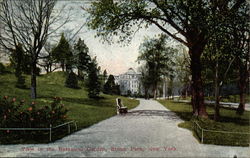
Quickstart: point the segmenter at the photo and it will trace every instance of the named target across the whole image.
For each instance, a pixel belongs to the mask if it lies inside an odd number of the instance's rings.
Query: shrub
[[[5,66],[1,63],[0,64],[0,74],[2,74],[6,72],[6,70]]]
[[[25,81],[25,77],[21,75],[17,77],[16,87],[18,88],[22,88],[22,89],[26,88]]]
[[[88,78],[86,86],[87,86],[88,93],[88,97],[91,98],[99,98],[100,91],[101,89],[101,85],[98,74],[98,70],[95,64],[95,63],[92,62],[89,67],[88,74]]]
[[[30,127],[34,128],[38,127],[43,128],[47,128],[51,124],[54,126],[59,124],[65,122],[67,117],[66,116],[68,110],[64,108],[64,104],[60,104],[61,100],[61,98],[55,97],[53,101],[49,106],[45,106],[41,108],[37,108],[37,107],[34,101],[27,107],[29,108],[24,108],[24,100],[20,101],[22,102],[17,103],[15,98],[10,99],[6,96],[1,99],[0,100],[0,116],[2,117],[0,122],[0,126],[3,127],[9,128],[18,127],[28,128]]]
[[[79,89],[77,76],[72,70],[68,75],[65,82],[65,86],[70,88],[74,88],[77,89],[78,87]]]

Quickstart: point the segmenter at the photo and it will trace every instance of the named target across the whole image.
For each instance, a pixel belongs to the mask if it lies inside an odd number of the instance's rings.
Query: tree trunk
[[[238,83],[239,88],[240,92],[240,102],[236,112],[237,114],[242,115],[244,113],[245,109],[245,95],[247,88],[248,83],[249,85],[249,67],[248,63],[249,59],[249,54],[247,54],[246,59],[246,61],[244,62],[239,58],[237,58],[237,62],[239,67],[239,78],[240,76]],[[249,45],[248,48],[250,48]]]
[[[157,84],[155,84],[153,90],[154,88],[153,92],[154,90],[154,99],[157,99]]]
[[[197,42],[193,47],[189,48],[189,54],[191,58],[191,64],[192,82],[192,101],[193,113],[195,116],[199,116],[207,118],[208,116],[204,102],[204,96],[203,85],[201,75],[202,65],[200,59],[201,54],[204,49],[205,45],[204,43]]]
[[[245,109],[245,95],[247,87],[248,81],[247,76],[249,75],[245,75],[243,72],[242,74],[240,74],[239,86],[240,92],[240,101],[239,105],[237,109],[237,114],[242,115],[244,113]]]
[[[148,99],[148,89],[145,89],[145,99]]]
[[[163,97],[165,100],[166,96],[166,82],[164,77],[163,84]]]
[[[65,69],[65,64],[63,60],[61,63],[62,70],[64,73]]]
[[[245,110],[245,94],[240,92],[240,101],[239,105],[237,109],[237,114],[242,115],[243,115],[243,114]]]
[[[219,118],[220,114],[219,112],[220,108],[219,105],[220,107],[219,103],[220,99],[219,94],[220,94],[219,87],[219,81],[218,70],[219,72],[218,68],[219,70],[218,60],[216,61],[215,70],[215,83],[214,81],[215,87],[214,92],[215,96],[214,94],[216,100],[215,103],[215,110],[214,108],[215,112],[214,115],[214,119],[216,122]]]
[[[49,66],[49,72],[52,72],[52,63],[50,63]]]
[[[31,66],[31,97],[32,99],[36,99],[37,95],[36,88],[36,64],[34,61]]]

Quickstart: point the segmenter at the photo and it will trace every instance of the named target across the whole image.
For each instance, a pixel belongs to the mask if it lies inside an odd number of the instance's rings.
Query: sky
[[[158,34],[162,33],[157,27],[151,26],[147,29],[141,29],[137,32],[129,45],[125,47],[118,44],[114,44],[110,45],[102,42],[100,38],[95,38],[95,30],[89,30],[85,25],[77,36],[84,40],[90,51],[90,54],[92,57],[97,56],[97,61],[102,70],[106,69],[109,74],[118,75],[126,72],[130,68],[134,68],[136,71],[139,65],[137,61],[136,62],[138,55],[139,47],[145,37],[153,37]],[[80,7],[85,6],[85,7],[89,5],[81,1],[59,1],[56,7],[57,9],[65,5],[64,11],[70,11],[71,17],[71,22],[67,23],[60,31],[73,30],[73,33],[77,31],[86,21],[86,12]]]

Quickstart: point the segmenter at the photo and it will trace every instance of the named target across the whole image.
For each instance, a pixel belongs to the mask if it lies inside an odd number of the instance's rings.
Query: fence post
[[[50,135],[49,138],[51,142],[52,140],[52,125],[50,123]]]
[[[203,129],[201,129],[202,131],[202,138],[201,142],[203,143]]]
[[[75,130],[77,130],[77,126],[76,122],[74,122],[75,126]]]
[[[70,134],[70,124],[68,124],[68,134]]]

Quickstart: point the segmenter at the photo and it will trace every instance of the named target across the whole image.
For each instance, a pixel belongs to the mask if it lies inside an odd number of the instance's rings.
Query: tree
[[[6,71],[6,69],[3,63],[0,62],[0,74],[4,74]]]
[[[65,86],[67,87],[76,89],[79,88],[78,83],[77,75],[72,71],[71,70],[68,74],[65,82]]]
[[[83,72],[87,72],[87,70],[91,61],[91,59],[89,55],[89,49],[85,43],[83,39],[82,41],[80,37],[78,41],[74,46],[74,56],[76,56],[76,66],[78,70],[78,76],[83,79],[84,79],[84,77]]]
[[[132,36],[136,31],[144,26],[155,25],[166,34],[170,36],[174,39],[185,45],[189,48],[189,53],[191,60],[191,65],[190,65],[192,77],[192,102],[194,114],[199,116],[208,117],[204,103],[204,95],[203,84],[201,76],[201,71],[202,65],[200,58],[207,43],[212,33],[213,34],[211,22],[217,18],[216,15],[221,15],[225,17],[229,17],[233,14],[237,13],[237,11],[247,3],[245,0],[236,0],[238,1],[230,0],[227,1],[219,0],[212,1],[208,0],[178,0],[174,1],[166,0],[140,0],[128,1],[122,0],[120,1],[106,0],[92,2],[91,8],[86,9],[90,14],[89,18],[90,20],[88,24],[90,28],[97,30],[97,34],[107,41],[111,41],[114,36],[120,36],[119,41],[131,40]],[[169,24],[174,31],[170,31]],[[217,25],[221,24],[219,21]]]
[[[140,81],[142,84],[142,86],[144,90],[145,95],[145,99],[149,99],[149,91],[150,87],[152,84],[151,75],[150,75],[148,66],[145,64],[146,65],[142,65],[139,69],[140,74],[141,73]]]
[[[89,65],[88,71],[88,75],[87,86],[88,94],[89,98],[98,98],[100,93],[101,85],[99,80],[98,69],[97,65],[96,58],[94,58]]]
[[[0,39],[0,45],[4,48],[10,51],[17,49],[18,43],[22,44],[23,49],[30,59],[31,77],[31,98],[35,99],[37,95],[36,86],[37,63],[38,63],[40,57],[41,51],[49,36],[53,33],[59,28],[63,26],[68,20],[68,18],[60,25],[56,28],[52,30],[51,25],[59,21],[61,17],[51,13],[52,12],[57,0],[25,0],[19,1],[7,0],[3,0],[0,4],[1,12],[0,16],[0,20],[2,25],[5,29],[1,30]]]
[[[153,88],[154,96],[155,100],[157,96],[157,87],[159,82],[161,81],[161,77],[165,75],[169,75],[172,71],[171,65],[173,67],[173,63],[169,55],[173,55],[176,50],[172,48],[166,46],[167,38],[165,35],[161,35],[159,38],[155,38],[147,40],[144,41],[140,48],[140,54],[138,58],[139,61],[145,61],[148,69],[148,74],[151,75],[146,78],[149,80],[151,80],[151,84]]]
[[[168,96],[168,98],[172,96],[173,96],[173,84],[174,76],[173,75],[169,75],[168,86],[167,92]]]
[[[245,109],[245,97],[247,90],[247,86],[249,85],[249,81],[250,67],[249,68],[250,60],[249,54],[250,50],[250,5],[246,5],[244,9],[242,9],[240,13],[234,18],[237,20],[231,23],[232,27],[232,41],[236,59],[236,63],[238,71],[238,77],[239,75],[238,81],[238,85],[240,92],[240,101],[239,105],[237,109],[237,114],[243,115],[242,114],[244,113]]]
[[[56,46],[51,45],[51,43],[47,42],[44,47],[44,50],[42,56],[43,56],[42,61],[43,62],[38,64],[45,69],[46,73],[52,72],[60,68],[58,65],[57,67],[56,60],[53,56],[53,51]]]
[[[115,94],[112,92],[116,91],[114,90],[116,86],[115,81],[115,79],[113,75],[109,75],[109,76],[105,84],[104,83],[103,93],[108,94]]]
[[[63,71],[67,70],[71,69],[73,60],[72,62],[73,56],[72,51],[71,51],[69,42],[68,42],[64,36],[64,32],[63,34],[62,32],[60,40],[58,44],[53,50],[52,55],[53,53],[53,58],[62,65],[61,66],[61,67]]]
[[[232,65],[235,59],[235,58],[232,53],[233,48],[232,50],[231,39],[227,36],[230,34],[216,30],[214,31],[218,31],[217,32],[215,37],[209,41],[202,56],[202,58],[204,65],[203,72],[204,70],[204,80],[208,82],[212,82],[214,86],[215,107],[214,120],[218,120],[220,116],[220,107],[219,103],[222,97],[221,96],[221,91],[223,86],[225,82],[229,81],[232,77],[233,72]],[[231,74],[230,76],[227,74]]]
[[[103,73],[103,80],[105,81],[107,78],[107,73],[106,68]]]
[[[227,82],[235,78],[234,73],[237,67],[240,69],[241,62],[237,59],[244,59],[240,61],[245,61],[246,61],[246,65],[242,64],[247,67],[247,63],[249,60],[249,50],[247,50],[247,46],[249,34],[249,5],[240,9],[237,14],[233,14],[230,18],[219,15],[217,15],[217,21],[223,21],[218,28],[216,25],[218,23],[214,20],[214,34],[210,39],[203,54],[204,58],[203,58],[205,65],[205,70],[210,69],[211,74],[214,87],[215,105],[215,109],[214,120],[218,120],[220,115],[220,109],[219,102],[221,98],[221,94],[222,86]],[[248,73],[246,68],[240,72],[238,76],[245,78],[239,82],[239,85],[246,85],[242,87],[246,87]],[[210,78],[207,74],[204,78]]]
[[[190,76],[191,78],[190,65],[190,59],[188,55],[188,53],[183,45],[178,45],[178,47],[179,53],[174,57],[175,59],[175,66],[174,70],[175,78],[183,85],[181,90],[179,92],[181,95],[182,96],[185,98],[190,94],[190,87],[191,83]]]
[[[25,71],[26,62],[28,66],[29,65],[29,61],[25,60],[25,53],[23,49],[21,44],[19,43],[15,50],[12,51],[11,56],[11,63],[14,67],[15,71],[15,75],[17,79],[16,86],[16,87],[21,88],[25,88],[25,79],[23,75],[23,74]]]

